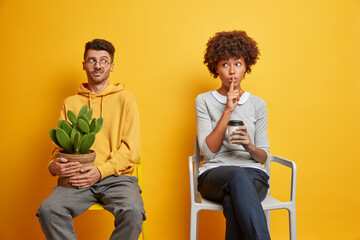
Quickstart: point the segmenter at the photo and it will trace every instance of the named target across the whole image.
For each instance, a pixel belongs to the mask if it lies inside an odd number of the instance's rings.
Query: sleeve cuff
[[[208,147],[205,140],[202,140],[204,141],[200,143],[200,148],[202,152],[207,159],[212,159],[214,158],[216,154],[215,154],[212,152],[211,151]]]
[[[113,175],[117,176],[121,174],[120,173],[113,170],[113,166],[112,163],[108,162],[106,162],[102,165],[97,167],[101,175],[101,180],[109,176]]]

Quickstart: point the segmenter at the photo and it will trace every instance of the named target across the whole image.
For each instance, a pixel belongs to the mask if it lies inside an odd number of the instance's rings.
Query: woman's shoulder
[[[199,98],[204,98],[205,96],[205,98],[209,96],[210,96],[213,91],[207,91],[209,92],[200,93],[197,97],[197,98],[201,97]]]
[[[212,96],[211,92],[213,91],[209,91],[207,92],[206,92],[199,94],[196,98],[195,102],[203,102],[210,99]]]
[[[266,103],[262,98],[250,93],[249,97],[249,101],[256,105],[265,106],[266,106]]]

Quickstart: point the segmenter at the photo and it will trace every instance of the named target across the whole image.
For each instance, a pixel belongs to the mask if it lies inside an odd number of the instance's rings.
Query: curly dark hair
[[[114,46],[109,41],[102,39],[94,39],[94,40],[87,42],[85,46],[84,56],[84,60],[85,60],[87,52],[89,49],[98,50],[103,50],[108,52],[111,58],[112,63],[114,59],[114,54],[115,50]]]
[[[208,40],[206,51],[205,49],[204,61],[210,72],[214,77],[214,78],[218,77],[218,73],[216,71],[217,65],[219,60],[226,60],[232,57],[238,58],[243,57],[245,61],[246,67],[246,73],[250,73],[252,65],[256,63],[259,58],[260,53],[256,42],[252,38],[248,37],[245,31],[233,30],[235,31],[224,32],[226,31],[216,33],[216,34]]]

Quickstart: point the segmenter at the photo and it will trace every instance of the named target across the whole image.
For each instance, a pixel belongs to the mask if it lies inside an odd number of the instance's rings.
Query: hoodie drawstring
[[[101,95],[101,99],[100,110],[100,117],[102,117],[103,107],[104,95]],[[89,109],[92,108],[92,99],[91,95],[92,97],[92,92],[89,92]]]
[[[92,92],[89,92],[89,109],[92,108],[91,103],[91,96]]]
[[[103,107],[103,103],[104,95],[102,95],[101,98],[101,102],[100,113],[100,117],[102,117]]]

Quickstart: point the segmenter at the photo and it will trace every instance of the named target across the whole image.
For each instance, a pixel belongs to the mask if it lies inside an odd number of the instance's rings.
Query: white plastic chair
[[[198,212],[201,210],[205,210],[222,211],[223,209],[222,205],[202,198],[200,194],[197,189],[197,178],[199,171],[200,162],[205,158],[200,154],[200,151],[197,138],[196,137],[195,144],[195,152],[194,156],[189,156],[189,170],[190,182],[191,204],[191,211],[190,234],[190,240],[197,240],[198,234]],[[286,202],[282,202],[274,198],[270,194],[270,187],[266,197],[261,203],[266,215],[267,223],[270,232],[270,210],[281,209],[287,209],[289,214],[289,222],[290,240],[297,240],[296,225],[295,194],[296,192],[296,165],[294,162],[275,156],[271,156],[265,164],[265,169],[270,176],[270,168],[271,162],[275,162],[292,169],[291,180],[291,190],[290,201]],[[269,182],[270,185],[270,179]]]

